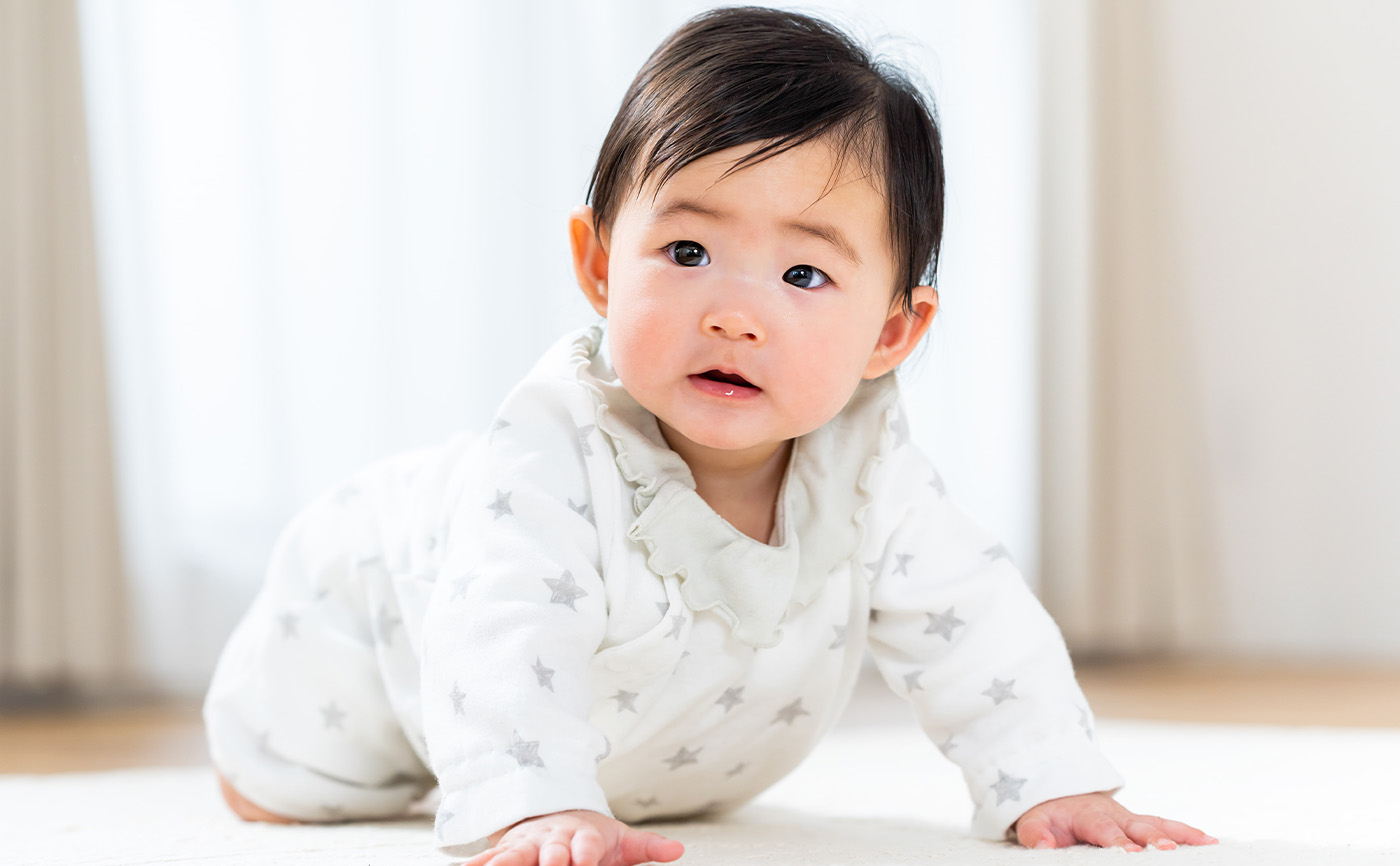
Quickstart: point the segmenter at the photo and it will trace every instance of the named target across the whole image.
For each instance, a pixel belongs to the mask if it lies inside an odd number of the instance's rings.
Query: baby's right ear
[[[569,230],[575,274],[580,288],[590,304],[600,316],[607,317],[607,296],[608,256],[602,241],[594,227],[592,207],[581,205],[572,210],[569,217]]]

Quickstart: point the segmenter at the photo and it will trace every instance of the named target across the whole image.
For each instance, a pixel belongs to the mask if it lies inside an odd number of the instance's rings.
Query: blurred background
[[[369,460],[484,426],[502,397],[558,335],[595,318],[572,283],[564,226],[569,207],[583,201],[595,153],[631,76],[663,36],[710,3],[644,0],[572,2],[331,2],[327,0],[0,0],[0,709],[198,697],[227,635],[251,599],[275,537],[299,506]],[[1207,705],[1252,684],[1283,681],[1302,705],[1343,681],[1374,701],[1400,699],[1400,161],[1398,5],[1384,0],[853,0],[788,6],[827,17],[913,73],[935,98],[945,136],[950,205],[939,282],[943,305],[927,345],[901,373],[915,437],[940,467],[953,496],[999,534],[1063,628],[1099,709],[1131,714],[1172,688]],[[1400,724],[1395,702],[1371,720]],[[1265,703],[1250,718],[1284,717]]]

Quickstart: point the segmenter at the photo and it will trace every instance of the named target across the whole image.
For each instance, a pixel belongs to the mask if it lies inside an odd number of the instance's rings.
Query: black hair
[[[628,192],[658,177],[658,186],[701,157],[739,145],[763,143],[728,170],[733,172],[813,140],[830,140],[840,163],[853,154],[880,181],[888,203],[888,229],[896,264],[896,286],[905,310],[912,313],[912,287],[935,284],[943,225],[944,177],[941,141],[935,109],[904,73],[871,55],[842,30],[822,20],[791,11],[745,6],[715,9],[692,18],[662,42],[635,77],[602,144],[588,190],[597,232],[611,226]]]

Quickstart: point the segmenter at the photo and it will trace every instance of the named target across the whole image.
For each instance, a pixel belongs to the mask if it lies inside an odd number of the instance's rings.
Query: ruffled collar
[[[870,501],[870,480],[900,427],[897,385],[893,374],[861,383],[843,411],[821,428],[795,440],[778,501],[776,545],[764,544],[742,533],[717,514],[696,492],[694,477],[684,460],[667,446],[655,417],[624,391],[608,359],[602,325],[595,325],[573,338],[568,359],[575,375],[593,394],[597,403],[597,426],[611,441],[620,474],[634,488],[633,507],[636,518],[627,531],[628,537],[646,546],[648,567],[659,576],[678,576],[684,601],[693,610],[712,610],[731,624],[735,638],[754,647],[770,647],[781,641],[780,625],[790,609],[811,603],[835,568],[854,557],[864,531],[864,516]]]

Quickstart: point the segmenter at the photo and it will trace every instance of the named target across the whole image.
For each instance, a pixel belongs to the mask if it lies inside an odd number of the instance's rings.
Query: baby
[[[938,125],[917,90],[826,23],[793,13],[743,7],[701,14],[660,45],[631,86],[600,150],[589,198],[569,219],[576,279],[602,323],[563,338],[506,399],[488,431],[374,465],[300,513],[275,547],[266,585],[224,652],[205,705],[211,752],[231,807],[248,820],[318,821],[392,817],[439,785],[436,842],[473,866],[615,866],[679,858],[682,844],[627,824],[731,809],[792,771],[839,717],[869,650],[888,685],[911,703],[926,734],[962,768],[975,804],[974,832],[1035,847],[1205,844],[1215,840],[1182,823],[1132,814],[1109,796],[1122,782],[1095,745],[1091,717],[1058,632],[994,539],[951,503],[935,470],[910,441],[893,371],[922,340],[939,305],[933,283],[942,229],[944,179]]]

